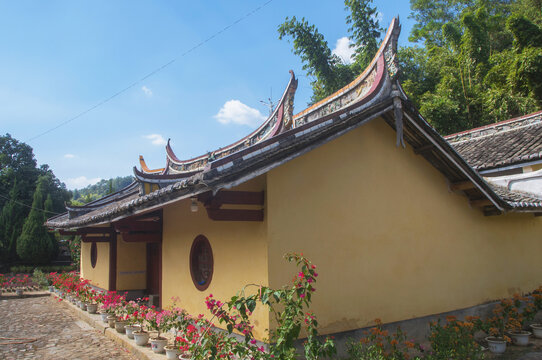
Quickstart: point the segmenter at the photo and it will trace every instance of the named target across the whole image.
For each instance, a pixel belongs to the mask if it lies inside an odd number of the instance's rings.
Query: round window
[[[90,255],[91,264],[92,268],[95,268],[97,260],[97,246],[96,242],[92,242],[91,244]]]
[[[207,289],[212,279],[213,271],[213,256],[210,244],[207,238],[202,235],[198,235],[193,242],[190,253],[190,268],[192,279],[196,288],[202,291]]]

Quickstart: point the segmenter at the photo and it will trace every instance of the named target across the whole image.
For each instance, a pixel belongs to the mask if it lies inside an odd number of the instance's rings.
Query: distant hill
[[[104,179],[95,184],[86,187],[81,189],[76,189],[71,191],[72,195],[71,205],[82,205],[92,201],[100,198],[113,192],[115,192],[125,187],[130,184],[133,180],[133,176],[127,176],[125,177],[118,177],[110,179]]]

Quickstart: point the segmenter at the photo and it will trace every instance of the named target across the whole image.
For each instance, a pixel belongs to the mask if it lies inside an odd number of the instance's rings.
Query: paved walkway
[[[70,314],[62,307],[55,304],[56,300],[51,296],[31,298],[0,300],[0,359],[10,360],[15,359],[43,359],[47,360],[68,359],[112,359],[135,360],[135,357],[106,337],[97,330]],[[21,340],[8,341],[1,338],[17,338],[38,339],[34,342],[23,344],[5,344]]]

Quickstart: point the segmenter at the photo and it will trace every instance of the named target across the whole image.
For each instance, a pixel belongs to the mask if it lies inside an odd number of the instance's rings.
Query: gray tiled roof
[[[542,160],[542,111],[522,117],[463,132],[445,137],[460,155],[474,168],[480,171],[533,161]]]
[[[531,209],[542,209],[542,199],[536,197],[536,195],[516,190],[513,191],[509,190],[505,187],[489,182],[489,184],[493,191],[497,194],[504,200],[509,203],[512,208]]]

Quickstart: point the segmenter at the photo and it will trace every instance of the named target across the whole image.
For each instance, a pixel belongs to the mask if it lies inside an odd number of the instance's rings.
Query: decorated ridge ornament
[[[193,242],[190,253],[190,270],[193,282],[198,290],[203,291],[207,289],[212,279],[213,271],[213,256],[210,244],[207,238],[203,235],[198,235]]]

